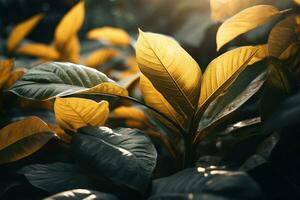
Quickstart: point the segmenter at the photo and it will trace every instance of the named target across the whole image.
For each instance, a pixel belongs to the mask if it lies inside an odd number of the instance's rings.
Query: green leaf
[[[88,200],[88,199],[107,200],[118,200],[120,199],[111,194],[104,193],[97,191],[82,189],[75,189],[73,190],[65,191],[46,198],[43,200],[80,200],[84,199]]]
[[[94,69],[90,68],[80,65],[70,63],[58,62],[49,62],[37,66],[31,69],[19,80],[15,83],[9,91],[13,92],[17,95],[25,98],[37,100],[43,100],[57,96],[63,96],[70,95],[85,89],[90,88],[105,82],[109,82],[114,83],[106,75]]]
[[[81,172],[77,166],[73,164],[57,162],[58,163],[46,164],[35,164],[27,166],[21,169],[18,173],[23,174],[32,185],[36,187],[49,192],[53,194],[67,190],[80,188],[84,189],[85,188],[93,188],[94,184],[93,183],[93,178]]]
[[[152,193],[150,198],[151,200],[166,199],[211,199],[215,200],[224,199],[228,200],[241,199],[261,199],[262,195],[262,191],[260,190],[259,185],[252,180],[246,173],[242,172],[233,172],[222,170],[208,170],[199,166],[198,168],[192,168],[186,169],[168,177],[157,179],[153,181]]]
[[[152,174],[156,164],[157,154],[155,149],[149,138],[136,129],[122,128],[113,130],[106,127],[94,127],[88,126],[78,130],[77,134],[75,134],[72,140],[72,148],[77,159],[80,165],[96,174],[103,176],[114,184],[121,185],[137,190],[143,194],[149,185]]]

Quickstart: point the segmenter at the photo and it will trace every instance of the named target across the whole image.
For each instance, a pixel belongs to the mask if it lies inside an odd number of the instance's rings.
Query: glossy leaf
[[[149,138],[143,133],[136,129],[122,128],[112,130],[112,129],[105,127],[91,127],[87,126],[78,130],[78,133],[73,136],[72,147],[74,154],[80,165],[94,173],[98,174],[102,177],[108,179],[113,184],[125,186],[138,191],[143,194],[149,186],[152,174],[156,164],[157,154],[155,149]]]
[[[57,96],[61,96],[73,94],[84,89],[91,88],[95,86],[104,82],[113,82],[104,74],[94,69],[79,65],[69,63],[55,62],[49,62],[37,66],[31,69],[18,81],[14,84],[10,90],[12,92],[19,96],[30,99],[39,100],[43,100]]]
[[[101,40],[107,42],[111,44],[120,45],[129,45],[131,41],[131,38],[128,33],[124,30],[119,28],[109,27],[108,26],[106,27],[96,28],[91,30],[87,33],[87,37],[88,39],[92,39]]]
[[[4,85],[8,80],[10,76],[14,66],[14,60],[12,59],[8,59],[10,60],[0,60],[0,89],[3,88]]]
[[[32,30],[39,22],[42,19],[43,15],[44,14],[38,14],[18,24],[14,27],[7,40],[7,48],[9,52],[13,51],[19,44]]]
[[[47,125],[47,124],[40,119],[36,117],[28,117],[26,119],[12,123],[0,130],[0,164],[12,162],[21,159],[30,155],[38,150],[47,143],[50,139],[54,137],[54,133],[51,130]]]
[[[20,47],[16,50],[17,53],[30,56],[37,57],[46,60],[58,60],[60,56],[59,52],[54,48],[53,47],[38,43],[28,43],[30,44],[26,44]]]
[[[266,23],[272,19],[280,14],[280,11],[276,8],[272,6],[268,5],[258,5],[246,9],[240,12],[224,22],[219,28],[217,34],[216,38],[217,42],[217,50],[218,50],[223,46],[241,34],[245,33],[253,29]]]
[[[80,200],[84,199],[89,200],[87,199],[108,200],[119,200],[119,198],[118,198],[112,194],[102,193],[102,192],[84,189],[75,189],[73,190],[65,191],[54,195],[46,198],[43,200]]]
[[[176,111],[161,94],[157,91],[149,80],[143,75],[141,75],[140,78],[140,87],[146,104],[154,108],[163,113],[167,116],[172,120],[183,127],[185,127],[188,120],[181,115],[176,112]],[[157,115],[154,115],[159,119],[165,122],[169,126],[174,126],[163,120],[161,116]]]
[[[57,26],[55,32],[55,40],[54,42],[56,47],[60,49],[64,47],[69,40],[76,35],[83,23],[84,19],[85,11],[84,6],[84,2],[85,1],[81,0],[72,8],[68,12],[62,19]]]
[[[240,47],[227,52],[218,57],[211,62],[208,66],[203,76],[201,87],[201,93],[199,101],[199,108],[205,104],[209,103],[222,93],[226,91],[226,90],[234,81],[237,77],[248,65],[248,64],[254,56],[258,50],[258,47],[247,46],[243,46],[245,47]]]
[[[163,199],[171,199],[173,193],[173,199],[181,199],[175,197],[182,197],[182,199],[191,199],[189,198],[197,197],[197,199],[211,199],[215,200],[220,199],[226,199],[230,200],[239,199],[249,199],[247,200],[262,199],[262,192],[258,184],[253,181],[246,173],[242,172],[233,172],[221,170],[214,170],[206,172],[205,168],[200,167],[198,168],[189,168],[181,171],[171,176],[154,180],[153,182],[152,193],[150,199],[160,199],[159,197],[163,198],[165,194],[167,196]],[[181,195],[185,195],[185,198]]]
[[[269,35],[268,42],[269,52],[270,56],[271,56],[279,58],[282,53],[293,43],[297,40],[297,35],[295,31],[296,23],[295,17],[294,16],[290,16],[277,23],[271,31]]]
[[[58,163],[46,164],[35,164],[26,166],[17,172],[23,174],[32,185],[43,190],[47,191],[52,194],[63,191],[67,190],[80,188],[85,189],[93,187],[93,178],[82,172],[77,166],[73,164],[57,162]]]
[[[56,119],[59,124],[63,129],[70,130],[76,132],[79,128],[90,125],[93,126],[103,126],[106,121],[108,117],[109,111],[109,105],[107,101],[102,101],[98,103],[92,100],[80,98],[56,98],[54,105],[54,110]]]
[[[100,66],[104,63],[117,56],[120,53],[116,50],[112,49],[101,49],[93,52],[87,57],[85,61],[85,65],[90,67],[97,68],[95,67]]]
[[[188,117],[192,116],[196,109],[200,91],[201,70],[197,63],[176,41],[169,37],[158,34],[150,33],[145,33],[140,31],[136,47],[136,55],[138,64],[141,71],[151,82],[153,85],[178,112],[185,113]]]

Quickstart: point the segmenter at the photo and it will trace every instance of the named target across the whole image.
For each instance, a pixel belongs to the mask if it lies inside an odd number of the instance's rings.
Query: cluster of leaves
[[[104,199],[258,199],[263,197],[263,192],[271,198],[280,198],[288,194],[294,197],[300,182],[292,176],[300,174],[296,167],[293,173],[285,174],[276,167],[300,163],[292,159],[283,165],[281,152],[291,152],[284,144],[299,152],[299,137],[292,135],[293,142],[281,134],[298,123],[296,119],[299,86],[299,15],[292,10],[279,10],[271,5],[256,5],[242,10],[228,19],[219,27],[216,38],[217,50],[230,46],[229,42],[237,37],[273,20],[279,20],[272,29],[265,44],[233,47],[210,62],[203,74],[197,62],[171,37],[155,33],[139,31],[137,42],[125,30],[109,27],[96,28],[87,33],[88,39],[105,41],[104,47],[98,49],[81,62],[80,45],[77,34],[84,20],[84,1],[80,1],[62,18],[55,31],[53,44],[49,45],[32,43],[19,44],[42,18],[42,14],[37,15],[16,26],[7,41],[7,51],[13,54],[25,54],[42,59],[37,65],[28,69],[13,69],[14,60],[0,61],[1,114],[6,117],[1,121],[0,140],[1,196],[14,199],[23,188],[37,199],[52,194],[48,199],[81,199],[85,198]],[[269,192],[276,187],[279,179],[288,185],[283,192]],[[117,57],[122,60],[121,69],[110,66],[108,61]],[[258,174],[265,173],[270,177],[274,175],[278,180],[270,179],[271,187]],[[251,113],[242,110],[252,102],[257,111]],[[287,106],[296,109],[293,113],[285,113]],[[211,1],[211,8],[217,8],[219,1]],[[118,81],[111,80],[107,75],[117,77]]]

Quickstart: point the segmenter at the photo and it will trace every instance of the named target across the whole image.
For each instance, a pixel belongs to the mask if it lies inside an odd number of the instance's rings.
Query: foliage
[[[139,30],[138,40],[121,28],[106,26],[92,29],[85,35],[90,42],[102,44],[87,55],[81,53],[78,33],[85,20],[85,1],[81,0],[66,13],[56,27],[52,44],[30,43],[22,42],[46,14],[38,14],[14,27],[7,41],[6,55],[18,58],[21,54],[38,58],[37,65],[14,69],[14,59],[0,60],[0,100],[1,114],[0,147],[0,177],[0,197],[9,198],[14,196],[19,187],[29,188],[33,195],[48,199],[80,199],[85,198],[108,199],[262,199],[264,195],[271,199],[279,199],[286,196],[298,197],[299,180],[292,177],[300,175],[299,168],[288,174],[279,170],[277,165],[286,168],[300,162],[294,159],[286,160],[280,156],[280,152],[287,152],[295,157],[299,149],[299,137],[291,133],[292,142],[283,134],[297,125],[299,90],[299,44],[300,16],[295,9],[281,10],[274,5],[267,5],[248,0],[243,4],[230,4],[230,11],[219,11],[220,1],[211,1],[212,17],[216,20],[227,18],[219,27],[216,34],[217,51],[223,51],[204,68],[171,36]],[[237,38],[270,22],[275,22],[264,44],[231,45]],[[278,183],[288,185],[273,195],[270,189],[277,188]],[[274,174],[274,178],[266,180],[259,173]]]

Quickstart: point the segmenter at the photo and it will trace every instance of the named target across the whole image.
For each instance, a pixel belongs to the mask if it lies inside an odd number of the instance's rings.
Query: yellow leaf
[[[121,96],[128,96],[128,91],[120,86],[116,84],[108,82],[105,82],[90,88],[82,90],[79,91],[74,94],[89,94],[96,93],[94,94],[100,93],[105,94],[109,94]]]
[[[92,100],[80,98],[56,98],[54,105],[54,110],[56,119],[59,124],[62,128],[66,130],[70,130],[76,132],[76,130],[82,127],[90,125],[93,126],[99,126],[104,125],[108,117],[109,111],[109,105],[107,101],[102,101],[98,103]]]
[[[42,19],[43,15],[44,14],[38,14],[22,22],[15,26],[10,34],[8,39],[7,42],[7,48],[9,52],[13,51],[19,44],[32,30],[39,22]]]
[[[52,138],[54,137],[54,133],[51,130],[47,125],[47,124],[40,119],[36,117],[28,117],[26,119],[12,123],[0,130],[0,164],[16,161],[20,159],[28,156],[40,149],[43,146]]]
[[[128,33],[124,30],[119,28],[110,27],[106,26],[108,27],[97,28],[90,30],[87,34],[87,38],[90,39],[102,40],[111,44],[118,45],[129,45],[131,41],[131,38]]]
[[[272,6],[268,5],[257,5],[259,6],[254,6],[246,9],[240,12],[227,20],[219,27],[216,38],[217,42],[217,50],[218,50],[223,46],[238,36],[251,30],[266,23],[281,13],[278,9]]]
[[[47,124],[50,129],[54,132],[55,132],[58,137],[62,140],[67,143],[71,143],[72,137],[68,134],[61,128],[53,124]]]
[[[259,49],[258,50],[254,56],[252,58],[248,64],[248,65],[252,65],[264,59],[269,56],[268,49],[268,45],[266,44],[261,44],[263,45],[259,45],[255,46]]]
[[[286,48],[280,56],[279,59],[284,60],[285,60],[292,56],[297,55],[297,54],[300,49],[300,44],[299,42],[295,42],[293,43],[287,48]]]
[[[203,76],[201,87],[201,92],[199,102],[199,109],[206,103],[208,104],[222,93],[231,85],[237,77],[247,66],[258,50],[258,47],[244,46],[245,47],[240,47],[227,52],[218,57],[211,62],[208,66]]]
[[[85,61],[85,65],[91,67],[95,68],[95,67],[99,66],[113,58],[117,56],[120,53],[117,50],[113,49],[101,49],[93,52],[87,57]]]
[[[27,70],[24,68],[19,68],[10,73],[9,79],[6,81],[3,87],[3,88],[7,89],[9,88],[18,80],[25,74]]]
[[[8,59],[10,60],[0,60],[0,89],[2,88],[7,81],[10,76],[14,66],[14,60],[12,59]]]
[[[185,113],[189,118],[193,115],[197,106],[200,90],[201,70],[197,63],[174,39],[163,35],[152,33],[145,33],[141,31],[138,39],[136,49],[136,55],[138,64],[141,71],[151,82],[153,85],[176,110],[181,113]]]
[[[147,119],[143,111],[140,109],[136,107],[134,107],[120,106],[112,111],[111,115],[113,118],[117,118],[130,119],[142,121],[146,121]]]
[[[140,78],[140,87],[145,101],[147,105],[148,105],[163,113],[172,120],[182,127],[186,127],[187,123],[187,120],[182,116],[176,112],[176,111],[161,94],[157,91],[149,80],[143,75],[141,75]],[[158,118],[162,121],[167,122],[161,118]],[[174,125],[168,124],[172,127]],[[157,114],[156,117],[160,117]]]
[[[60,55],[58,51],[54,48],[50,46],[44,45],[46,44],[36,43],[30,43],[19,47],[16,51],[17,53],[35,57],[46,60],[52,60],[54,61],[59,59]]]
[[[282,53],[293,43],[297,40],[297,35],[295,31],[296,26],[296,21],[295,16],[290,16],[286,18],[277,23],[271,31],[269,35],[268,42],[269,52],[270,56],[279,58]]]
[[[80,43],[79,39],[77,35],[75,35],[69,39],[65,44],[62,49],[59,49],[59,50],[61,54],[60,60],[62,61],[75,63],[79,63],[80,61]]]
[[[56,28],[55,33],[55,46],[59,49],[63,48],[63,47],[69,40],[71,38],[77,34],[83,23],[84,19],[85,11],[84,6],[84,2],[85,1],[81,0],[72,8],[71,8],[69,12],[65,14],[65,15],[59,23]]]
[[[300,5],[300,0],[294,0],[295,3],[299,5]]]

